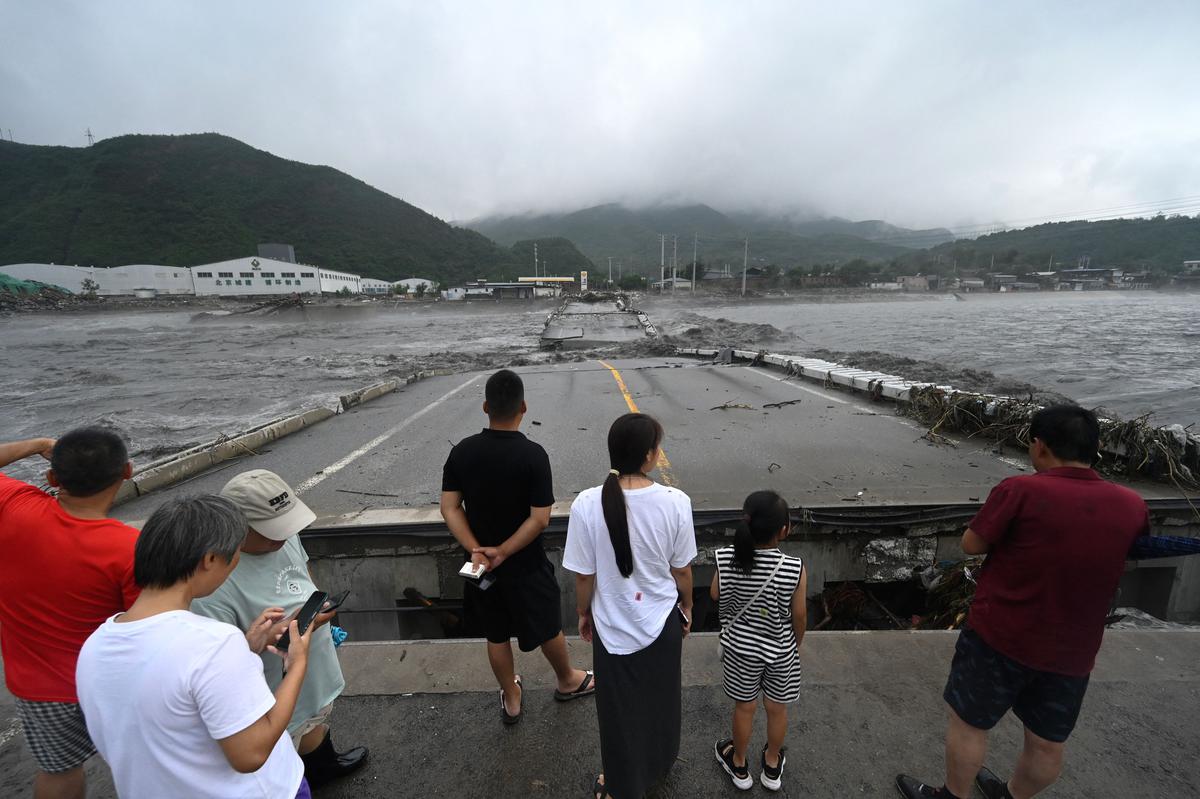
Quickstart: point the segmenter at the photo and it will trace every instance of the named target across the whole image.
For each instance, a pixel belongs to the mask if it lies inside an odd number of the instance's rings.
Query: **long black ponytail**
[[[619,479],[620,475],[640,475],[648,453],[658,448],[663,438],[663,428],[657,420],[643,413],[630,413],[619,417],[610,428],[607,441],[611,470],[602,487],[601,498],[603,513],[620,573],[627,578],[632,574],[634,564],[630,540],[625,500]]]
[[[749,572],[753,569],[756,544],[768,544],[789,521],[789,511],[787,503],[777,492],[770,490],[761,490],[751,493],[745,500],[743,506],[743,519],[735,531],[733,563],[735,567],[744,572]]]

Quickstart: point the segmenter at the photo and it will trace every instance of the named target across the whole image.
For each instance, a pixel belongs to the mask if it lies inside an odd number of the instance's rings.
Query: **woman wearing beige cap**
[[[193,603],[193,611],[248,629],[263,608],[281,607],[289,619],[317,589],[308,567],[308,556],[297,534],[317,518],[282,478],[270,471],[259,469],[238,474],[225,485],[220,494],[235,503],[250,523],[240,562],[229,578],[214,594]],[[369,752],[363,746],[339,754],[333,747],[327,722],[335,699],[344,691],[345,683],[331,635],[325,630],[314,634],[309,657],[308,674],[287,729],[304,762],[307,780],[314,786],[347,775],[365,764]],[[285,677],[279,657],[262,656],[267,683],[273,688]],[[332,619],[333,611],[319,614],[313,624],[318,627]]]

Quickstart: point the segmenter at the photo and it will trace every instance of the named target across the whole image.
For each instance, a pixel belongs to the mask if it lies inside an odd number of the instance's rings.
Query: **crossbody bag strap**
[[[781,552],[781,557],[764,583],[754,595],[745,603],[722,629],[722,633],[731,628],[744,613],[762,594],[771,583],[781,567],[786,557]]]

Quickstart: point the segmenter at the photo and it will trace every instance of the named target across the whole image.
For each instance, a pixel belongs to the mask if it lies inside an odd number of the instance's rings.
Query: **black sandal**
[[[510,715],[507,710],[504,699],[504,693],[502,689],[500,692],[500,706],[502,721],[507,726],[514,725],[519,722],[523,714],[523,686],[519,675],[514,678],[514,681],[521,693],[522,703],[521,709],[514,715]]]
[[[585,676],[578,687],[572,691],[568,692],[564,692],[557,689],[554,692],[554,699],[559,702],[565,702],[584,697],[594,695],[596,691],[594,681],[594,673],[591,670],[585,671]]]
[[[602,780],[604,775],[602,774],[595,779],[592,790],[592,795],[593,799],[606,799],[609,795],[606,784]]]

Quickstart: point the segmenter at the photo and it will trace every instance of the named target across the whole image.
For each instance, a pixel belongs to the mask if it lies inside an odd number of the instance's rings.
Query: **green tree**
[[[866,282],[868,277],[875,271],[872,265],[864,259],[856,258],[838,267],[837,274],[843,278],[849,285],[857,285]]]
[[[422,282],[417,284],[415,288],[415,296],[418,300],[424,297],[426,293],[428,284]]]

